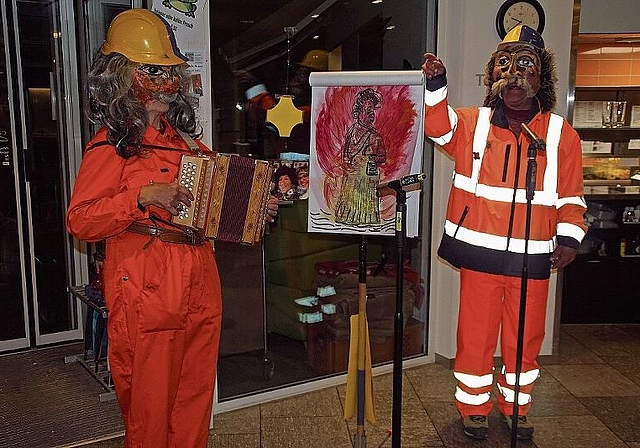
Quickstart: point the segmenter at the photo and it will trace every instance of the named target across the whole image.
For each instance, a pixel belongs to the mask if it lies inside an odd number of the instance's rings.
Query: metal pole
[[[528,284],[528,245],[530,236],[532,205],[535,189],[535,182],[537,170],[536,158],[537,146],[536,142],[532,141],[529,145],[528,152],[528,162],[526,176],[526,201],[525,241],[523,259],[523,265],[521,277],[521,288],[517,342],[516,348],[514,398],[511,422],[511,447],[515,448],[517,443],[517,433],[519,408],[520,377],[522,368],[523,346],[526,311],[526,303]]]
[[[366,279],[367,260],[366,247],[366,241],[364,236],[362,236],[359,248],[359,301],[358,324],[359,328],[358,332],[357,375],[357,389],[356,430],[354,437],[354,448],[366,448],[365,417],[365,403],[366,395],[365,391],[366,369],[365,361],[366,339],[366,304],[367,300]]]
[[[393,372],[393,392],[392,415],[392,448],[401,448],[402,394],[402,384],[403,332],[404,328],[403,305],[403,281],[404,251],[406,228],[406,192],[401,188],[396,189],[396,218],[395,229],[397,253],[396,270],[396,296],[394,328],[394,349]]]

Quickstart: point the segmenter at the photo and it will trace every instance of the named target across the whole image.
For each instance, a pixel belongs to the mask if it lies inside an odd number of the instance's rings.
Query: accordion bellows
[[[273,175],[273,165],[269,162],[231,154],[219,154],[212,156],[182,155],[179,177],[180,184],[188,188],[194,196],[191,206],[180,211],[179,215],[172,218],[172,222],[201,230],[207,238],[224,241],[241,243],[250,245],[260,241],[264,233],[265,223],[265,209],[269,196],[271,180]]]

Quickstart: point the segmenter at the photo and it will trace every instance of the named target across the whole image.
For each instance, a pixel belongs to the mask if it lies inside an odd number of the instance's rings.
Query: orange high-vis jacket
[[[495,108],[477,107],[454,109],[448,105],[446,84],[425,92],[425,134],[444,149],[454,159],[455,164],[442,241],[438,252],[441,257],[456,266],[499,275],[521,276],[525,243],[526,211],[527,203],[525,191],[529,141],[524,132],[517,137],[509,128],[500,102]],[[578,248],[587,230],[583,217],[586,206],[583,196],[582,157],[580,139],[576,131],[560,116],[547,112],[539,112],[528,124],[529,128],[546,142],[546,150],[535,151],[537,168],[534,197],[532,201],[530,235],[527,244],[529,278],[544,279],[550,276],[550,255],[558,244]]]

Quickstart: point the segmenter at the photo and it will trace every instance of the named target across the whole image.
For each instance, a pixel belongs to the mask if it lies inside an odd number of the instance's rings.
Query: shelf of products
[[[583,169],[585,184],[585,196],[589,197],[593,195],[623,197],[630,195],[640,195],[640,87],[609,88],[577,87],[575,92],[574,125],[582,140],[583,158]],[[625,112],[622,116],[621,126],[616,127],[602,127],[602,107],[604,101],[626,101]]]

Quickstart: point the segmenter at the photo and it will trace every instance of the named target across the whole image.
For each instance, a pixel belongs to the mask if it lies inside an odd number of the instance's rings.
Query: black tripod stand
[[[522,367],[526,305],[528,282],[528,248],[530,236],[531,224],[532,201],[534,196],[537,170],[536,154],[538,150],[544,151],[546,148],[545,142],[534,133],[523,122],[522,128],[529,138],[530,142],[527,155],[528,161],[526,175],[526,207],[525,238],[522,270],[521,279],[521,289],[516,354],[514,397],[512,416],[511,437],[511,447],[516,448],[519,408],[520,378]]]

